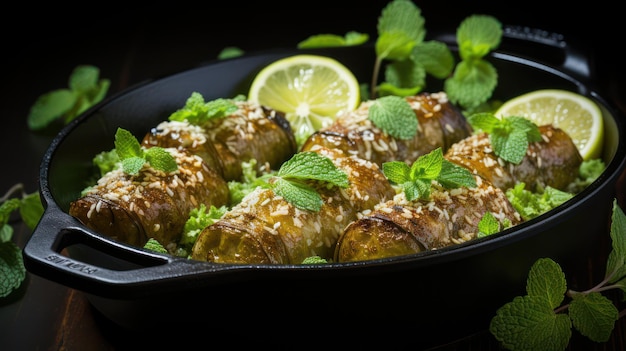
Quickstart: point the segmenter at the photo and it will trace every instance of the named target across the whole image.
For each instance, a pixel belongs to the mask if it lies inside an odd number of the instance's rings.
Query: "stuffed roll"
[[[484,133],[475,134],[456,143],[446,152],[445,156],[449,161],[465,167],[504,190],[511,188],[517,183],[522,182],[526,184],[526,188],[531,191],[549,186],[561,190],[566,190],[568,185],[577,178],[579,168],[582,162],[582,158],[576,146],[566,132],[551,125],[539,126],[539,131],[542,137],[542,141],[530,143],[525,156],[519,164],[514,164],[503,160],[494,154],[488,134]]]
[[[300,150],[307,150],[316,145],[320,145],[330,148],[338,148],[351,155],[355,155],[375,163],[381,166],[383,162],[396,161],[413,162],[420,156],[440,147],[445,151],[454,143],[470,135],[472,131],[471,127],[458,108],[449,102],[444,92],[437,93],[422,93],[415,96],[406,97],[418,120],[418,131],[414,137],[406,140],[394,138],[372,123],[368,116],[369,108],[374,101],[363,102],[359,108],[355,110],[338,117],[332,125],[311,135],[302,146]]]
[[[475,176],[477,187],[464,187],[447,189],[435,184],[428,200],[408,200],[404,192],[398,193],[393,199],[379,204],[371,211],[361,214],[360,218],[348,225],[338,241],[334,258],[338,262],[368,260],[410,254],[428,250],[433,250],[475,239],[479,231],[478,224],[485,213],[490,212],[503,228],[512,225],[516,225],[522,221],[519,215],[509,202],[504,192],[479,176]]]
[[[199,235],[192,252],[192,259],[204,261],[231,263],[299,264],[307,257],[319,256],[325,259],[332,259],[337,239],[348,223],[356,219],[357,213],[393,197],[395,192],[377,165],[371,162],[346,154],[340,150],[316,146],[310,150],[331,159],[335,166],[347,174],[350,185],[346,188],[329,187],[325,184],[311,183],[321,196],[323,203],[319,211],[302,210],[288,202],[282,197],[275,194],[272,189],[258,187],[216,222],[204,229]]]
[[[218,173],[207,165],[201,157],[175,148],[164,149],[174,157],[179,169],[168,173],[155,169],[146,163],[136,175],[126,174],[121,167],[107,173],[81,197],[70,204],[69,214],[75,217],[93,230],[130,245],[143,246],[150,237],[160,242],[169,252],[173,254],[191,210],[203,204],[207,206],[214,205],[218,207],[227,204],[229,199],[228,184]]]

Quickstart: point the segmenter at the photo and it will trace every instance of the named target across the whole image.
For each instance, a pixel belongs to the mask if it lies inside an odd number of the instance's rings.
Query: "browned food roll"
[[[195,154],[201,157],[211,169],[215,170],[221,176],[225,175],[220,157],[212,142],[208,141],[208,135],[206,131],[203,127],[197,125],[191,124],[186,121],[163,121],[144,136],[141,144],[145,147],[152,147],[156,146],[166,148],[176,148],[180,150],[186,150],[192,154]]]
[[[364,212],[358,219],[347,226],[337,243],[334,260],[340,262],[367,260],[404,255],[437,249],[477,238],[479,221],[488,210],[500,223],[502,228],[518,224],[523,220],[507,199],[504,192],[479,176],[475,176],[477,184],[475,188],[464,187],[453,189],[448,189],[435,185],[428,200],[419,200],[408,201],[403,192],[398,194],[391,200],[379,204],[371,211]]]
[[[219,220],[206,228],[201,232],[193,248],[192,258],[196,260],[226,263],[300,264],[306,257],[317,256],[331,260],[337,239],[348,223],[356,219],[357,213],[373,206],[394,196],[395,192],[378,166],[372,162],[344,154],[341,150],[325,148],[318,146],[310,150],[329,157],[338,168],[346,172],[349,180],[349,188],[329,187],[325,184],[311,182],[319,192],[323,200],[323,204],[319,212],[298,209],[270,189],[258,188],[247,196]]]
[[[229,198],[228,185],[224,179],[204,162],[202,158],[174,148],[165,149],[174,156],[179,168],[175,171],[168,173],[152,168],[146,163],[136,176],[127,174],[120,168],[109,172],[99,179],[98,183],[83,196],[70,204],[69,213],[94,230],[122,242],[137,246],[143,246],[150,237],[160,242],[170,253],[174,252],[191,210],[201,204],[218,206],[227,205]]]
[[[258,169],[265,168],[265,170],[276,169],[284,162],[293,156],[297,150],[295,138],[290,126],[283,113],[248,101],[235,101],[238,107],[236,112],[224,118],[215,118],[203,125],[220,158],[224,173],[224,178],[228,181],[233,180],[240,181],[242,174],[242,162],[247,162],[251,159],[256,159]]]
[[[522,182],[526,184],[527,189],[532,191],[548,186],[562,190],[567,190],[567,186],[577,178],[579,168],[582,162],[582,158],[576,146],[566,132],[551,125],[546,125],[538,127],[544,141],[530,143],[525,156],[520,164],[513,164],[505,161],[494,154],[488,134],[482,133],[473,135],[453,145],[445,154],[445,158],[452,162],[462,166],[490,181],[496,186],[504,190],[514,187],[516,183]]]
[[[449,102],[444,92],[437,93],[422,93],[415,96],[406,97],[414,111],[418,121],[418,132],[412,139],[404,140],[392,137],[376,126],[368,118],[368,111],[373,101],[363,102],[358,109],[347,113],[337,118],[332,125],[313,134],[307,139],[301,148],[302,151],[308,150],[314,145],[320,145],[330,148],[338,148],[349,154],[358,156],[376,163],[380,166],[385,162],[392,161],[403,161],[411,164],[420,156],[440,147],[445,151],[454,143],[470,135],[472,131],[471,127],[458,108]]]

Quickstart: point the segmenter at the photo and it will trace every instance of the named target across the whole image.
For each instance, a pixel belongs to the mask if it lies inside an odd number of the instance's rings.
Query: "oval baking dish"
[[[78,197],[88,177],[93,155],[112,148],[116,129],[121,126],[136,135],[142,135],[183,105],[192,92],[198,91],[208,100],[245,94],[255,74],[266,65],[280,58],[302,52],[294,50],[260,52],[233,59],[212,62],[194,69],[139,85],[107,99],[64,128],[52,142],[41,164],[40,188],[46,211],[24,250],[25,264],[29,272],[86,293],[94,306],[111,320],[130,329],[148,329],[165,322],[169,328],[182,327],[191,316],[200,316],[203,328],[215,335],[235,331],[257,336],[281,330],[280,334],[301,337],[314,325],[326,333],[344,324],[378,333],[423,333],[423,343],[448,340],[486,329],[496,310],[515,296],[523,294],[529,268],[538,258],[548,257],[559,263],[573,284],[582,279],[589,260],[610,245],[609,229],[610,215],[618,181],[625,169],[626,155],[626,118],[598,93],[593,84],[593,68],[587,58],[559,38],[524,28],[507,28],[501,47],[487,58],[498,70],[500,78],[494,97],[505,100],[528,91],[546,88],[571,90],[593,99],[602,109],[605,127],[604,160],[608,168],[595,182],[571,200],[546,214],[489,237],[438,250],[412,255],[360,262],[304,265],[247,265],[213,264],[158,254],[112,240],[85,227],[67,213],[70,202]],[[373,47],[360,47],[307,51],[334,57],[349,67],[360,81],[368,81],[374,60]],[[443,34],[435,38],[449,43],[454,51],[451,36]],[[428,83],[428,91],[440,89],[435,83]],[[540,58],[529,57],[528,52],[545,54]]]

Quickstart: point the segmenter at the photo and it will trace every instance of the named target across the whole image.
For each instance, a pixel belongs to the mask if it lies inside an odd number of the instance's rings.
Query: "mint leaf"
[[[7,224],[10,218],[11,213],[16,210],[19,209],[20,205],[21,204],[19,199],[15,198],[12,198],[7,200],[0,205],[0,225],[4,225]]]
[[[411,60],[400,60],[386,66],[385,73],[385,81],[378,87],[379,95],[382,96],[390,95],[401,96],[411,96],[417,94],[425,86],[426,76],[426,72],[423,66],[420,64]]]
[[[278,178],[273,184],[273,189],[276,194],[282,196],[288,202],[301,209],[308,210],[316,212],[320,210],[323,203],[321,196],[311,187],[305,184],[297,182],[293,182],[280,178]]]
[[[479,232],[478,231],[477,237],[482,237],[490,235],[496,233],[500,231],[500,224],[491,212],[487,211],[480,220],[478,224],[478,228]]]
[[[75,93],[68,89],[59,89],[40,95],[31,107],[29,114],[27,118],[28,125],[31,130],[39,130],[44,128],[64,114],[71,110],[77,100],[77,97]]]
[[[468,110],[475,109],[490,98],[497,85],[498,74],[494,66],[490,63],[481,59],[477,59],[470,61],[462,61],[458,63],[454,70],[453,75],[444,81],[444,88],[451,102],[455,103]]]
[[[187,100],[184,107],[172,113],[168,118],[171,121],[186,121],[191,124],[197,125],[201,125],[214,118],[222,118],[230,115],[236,112],[238,109],[237,105],[232,101],[234,100],[219,98],[205,103],[204,97],[199,92],[193,92]]]
[[[13,291],[19,287],[26,277],[26,270],[24,266],[21,250],[16,244],[11,241],[8,241],[0,243],[0,297],[6,297]]]
[[[115,136],[115,150],[122,164],[123,170],[126,174],[134,175],[138,173],[146,162],[155,169],[167,172],[171,172],[177,170],[178,166],[174,157],[164,149],[159,147],[155,147],[143,149],[136,138],[127,130],[118,127]]]
[[[526,291],[528,295],[540,297],[545,299],[547,304],[553,309],[557,307],[562,303],[567,287],[564,274],[558,264],[549,258],[541,258],[536,261],[531,268],[527,281]]]
[[[512,130],[506,134],[501,130],[496,130],[490,134],[490,141],[494,151],[497,150],[496,154],[503,159],[514,164],[519,164],[525,156],[529,145],[527,137],[525,133],[516,130]]]
[[[444,187],[449,189],[461,187],[465,187],[472,188],[477,186],[475,178],[472,174],[467,168],[460,166],[443,158],[440,172],[436,179]]]
[[[379,59],[404,59],[408,57],[416,44],[422,42],[426,33],[424,27],[425,20],[421,15],[421,10],[410,1],[404,0],[394,0],[385,6],[378,21],[377,28],[379,35],[375,45],[376,54]]]
[[[393,137],[400,139],[411,139],[416,135],[418,126],[418,121],[414,111],[409,104],[404,98],[396,96],[385,96],[375,100],[370,107],[368,113],[368,117],[374,124]]]
[[[68,84],[71,90],[78,92],[84,93],[88,93],[91,89],[97,85],[99,76],[99,69],[94,66],[88,66],[77,66],[73,71],[70,77]]]
[[[131,175],[135,175],[139,173],[146,161],[144,158],[140,157],[130,157],[122,160],[122,165],[124,173],[130,174]]]
[[[390,161],[382,164],[382,169],[385,176],[392,182],[396,184],[402,184],[411,180],[410,172],[411,170],[409,166],[405,162],[401,161]]]
[[[542,140],[538,127],[532,122],[526,118],[514,116],[510,116],[502,118],[498,118],[491,113],[483,112],[470,115],[467,119],[475,131],[482,131],[489,134],[490,142],[494,152],[497,156],[510,163],[519,164],[524,158],[530,142],[536,142]]]
[[[307,151],[297,153],[289,160],[284,163],[278,171],[277,176],[284,178],[299,179],[306,179],[322,181],[344,188],[348,187],[349,183],[347,175],[341,170],[337,168],[329,158],[314,152]]]
[[[619,317],[619,313],[617,309],[611,301],[597,292],[591,292],[588,294],[579,294],[573,295],[573,299],[569,307],[569,314],[575,328],[583,335],[596,342],[605,342],[609,340],[615,324]]]
[[[39,222],[43,214],[44,210],[40,197],[40,193],[37,191],[30,194],[25,194],[20,201],[19,212],[22,219],[29,229],[33,230]]]
[[[441,173],[443,160],[444,160],[443,155],[442,149],[440,147],[432,151],[419,157],[412,165],[410,171],[411,180],[412,179],[436,180],[440,173]]]
[[[496,315],[491,321],[489,329],[496,339],[506,348],[510,350],[531,350],[560,351],[565,350],[571,337],[571,322],[568,316],[564,314],[555,314],[544,297],[528,296],[517,297],[497,310]]]
[[[496,18],[486,15],[472,15],[463,20],[458,28],[456,33],[459,46],[459,54],[463,60],[467,60],[480,59],[499,46],[503,34],[502,25]]]
[[[218,54],[217,58],[221,60],[226,59],[238,57],[242,56],[245,52],[241,49],[237,47],[224,47]]]
[[[75,67],[68,79],[68,89],[58,89],[42,94],[31,107],[29,114],[27,118],[28,125],[31,130],[39,130],[44,128],[56,120],[62,119],[65,124],[70,122],[87,109],[101,101],[106,95],[110,86],[110,81],[107,79],[99,79],[99,68],[88,65],[80,65]]]
[[[611,284],[626,277],[626,216],[623,211],[619,206],[616,199],[613,200],[613,211],[611,221],[611,229],[610,234],[612,241],[612,249],[607,260],[606,277]]]
[[[382,163],[382,171],[389,180],[402,188],[408,200],[411,201],[418,198],[423,199],[427,199],[430,195],[430,191],[433,179],[437,181],[446,188],[454,188],[462,186],[466,186],[471,187],[476,185],[473,175],[466,169],[456,165],[444,159],[441,148],[437,148],[427,154],[420,156],[410,167],[403,162],[399,161],[393,161]]]
[[[445,79],[452,73],[455,63],[453,54],[445,43],[437,41],[426,41],[416,45],[413,50],[410,56],[411,60],[423,66],[426,72],[439,79]]]
[[[367,42],[369,38],[368,34],[356,32],[357,31],[349,31],[344,37],[333,34],[325,34],[313,35],[297,44],[298,49],[306,49],[330,47],[340,47],[361,45]]]
[[[168,173],[176,171],[178,168],[176,161],[172,155],[162,147],[151,147],[144,151],[146,161],[154,168]]]
[[[277,194],[285,198],[286,201],[301,209],[317,211],[321,208],[323,201],[321,197],[314,188],[304,183],[303,181],[310,180],[325,182],[331,185],[338,186],[344,188],[349,187],[349,180],[346,173],[336,167],[330,159],[314,152],[308,151],[296,153],[291,159],[282,164],[280,168],[276,174],[275,181],[270,185]]]
[[[127,130],[118,127],[115,136],[115,142],[114,140],[115,149],[120,159],[122,160],[133,157],[143,158],[143,152],[140,144],[133,134]]]

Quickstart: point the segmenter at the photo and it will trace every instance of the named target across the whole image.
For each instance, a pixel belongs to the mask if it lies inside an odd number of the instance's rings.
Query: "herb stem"
[[[375,62],[372,75],[370,94],[370,99],[376,99],[377,91],[376,87],[377,85],[378,77],[382,63],[383,59],[379,56],[377,56]]]
[[[14,185],[1,197],[0,198],[0,202],[4,202],[11,198],[13,194],[19,191],[23,191],[23,185],[22,183],[18,183]]]

